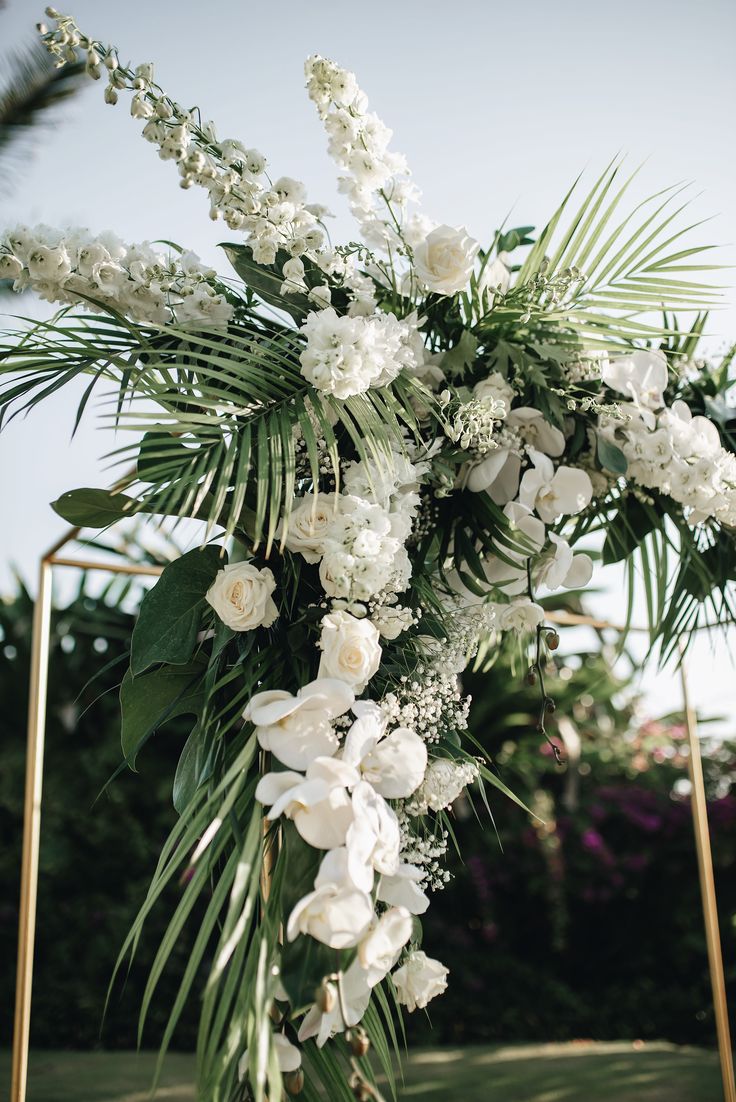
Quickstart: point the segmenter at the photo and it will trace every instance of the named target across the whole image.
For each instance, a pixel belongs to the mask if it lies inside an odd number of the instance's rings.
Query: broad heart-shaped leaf
[[[202,549],[194,549],[167,565],[156,584],[145,596],[132,636],[131,653],[131,671],[135,677],[157,661],[176,665],[188,662],[193,653],[207,591],[219,570],[227,561],[217,546],[208,546]]]
[[[99,488],[80,488],[63,493],[51,506],[58,515],[77,527],[101,528],[106,527],[125,516],[134,515],[137,504],[130,496]]]
[[[127,671],[121,686],[120,697],[122,719],[121,734],[122,749],[127,762],[133,769],[137,752],[158,727],[169,719],[182,714],[199,714],[204,698],[202,680],[206,667],[206,661],[196,661],[183,666],[164,666],[135,678]]]
[[[623,475],[626,473],[628,466],[627,460],[622,450],[603,436],[599,434],[597,436],[597,450],[598,458],[603,468],[616,475]]]
[[[288,313],[297,321],[302,321],[311,308],[308,298],[303,294],[282,295],[280,289],[284,279],[282,272],[283,266],[291,255],[284,250],[279,250],[274,265],[257,264],[253,259],[252,249],[246,245],[231,243],[220,243],[235,270],[249,288],[253,291],[266,303]],[[318,282],[324,282],[322,277]]]
[[[609,525],[602,551],[602,560],[604,565],[623,560],[634,551],[649,533],[662,524],[663,519],[653,507],[644,505],[631,494],[621,505],[618,512]]]

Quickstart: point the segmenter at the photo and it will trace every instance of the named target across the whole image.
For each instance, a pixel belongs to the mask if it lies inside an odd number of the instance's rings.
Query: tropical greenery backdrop
[[[689,807],[685,792],[684,732],[678,716],[656,722],[637,719],[626,684],[609,672],[608,655],[597,651],[557,658],[553,686],[568,765],[560,769],[533,731],[537,699],[506,652],[488,671],[463,676],[473,696],[472,732],[492,755],[501,776],[540,817],[536,821],[500,797],[492,805],[497,835],[485,828],[466,801],[456,805],[454,823],[464,861],[454,858],[452,889],[437,896],[426,930],[426,945],[443,951],[453,978],[447,997],[408,1023],[418,1041],[449,1043],[637,1037],[710,1044],[714,1035]],[[124,770],[108,784],[120,763],[118,690],[140,590],[119,578],[101,588],[84,577],[75,596],[54,613],[33,1028],[34,1047],[134,1048],[136,1010],[169,910],[165,902],[154,916],[131,972],[114,992],[102,1027],[103,997],[115,948],[121,943],[145,893],[158,848],[175,819],[170,779],[187,733],[187,718],[174,719],[148,743],[138,763],[142,778]],[[4,766],[0,788],[0,822],[3,832],[2,877],[0,1005],[5,1037],[11,1026],[32,599],[21,584],[0,606],[0,688],[5,714]],[[706,765],[726,964],[736,959],[735,799],[730,788],[736,772],[736,744],[711,744]],[[153,1006],[144,1044],[156,1046],[189,944],[185,933]],[[197,1003],[194,999],[181,1020],[174,1047],[190,1049],[196,1034]],[[134,543],[126,551],[142,556]]]

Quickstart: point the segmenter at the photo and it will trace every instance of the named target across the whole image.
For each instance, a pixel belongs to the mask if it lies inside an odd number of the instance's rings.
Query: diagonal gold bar
[[[47,688],[50,645],[50,633],[53,566],[61,566],[135,575],[158,576],[162,568],[145,564],[100,563],[63,557],[58,553],[79,535],[80,529],[75,527],[53,545],[40,561],[38,594],[34,609],[29,696],[19,923],[12,1063],[11,1102],[26,1102],[27,1091],[33,970],[37,905]]]
[[[696,714],[690,700],[682,646],[680,670],[685,717],[689,748],[689,769],[691,784],[691,803],[706,940],[724,1096],[725,1102],[736,1102],[736,1091],[721,943],[708,819],[708,815]]]

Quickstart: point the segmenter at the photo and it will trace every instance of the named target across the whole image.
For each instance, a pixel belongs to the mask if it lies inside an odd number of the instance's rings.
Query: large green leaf
[[[623,560],[632,553],[655,527],[661,526],[662,518],[653,507],[645,505],[631,494],[622,502],[618,512],[608,526],[602,553],[602,560],[605,565]]]
[[[193,654],[207,591],[219,570],[227,561],[218,546],[208,546],[202,549],[194,549],[167,566],[155,586],[146,594],[132,635],[131,656],[131,671],[135,677],[156,662],[179,664],[187,663]]]
[[[251,246],[233,243],[220,243],[222,248],[236,271],[246,285],[264,302],[290,314],[296,321],[301,321],[311,308],[308,298],[304,294],[282,295],[280,290],[284,280],[282,272],[284,263],[290,259],[290,254],[283,250],[278,251],[274,265],[265,265],[254,262]]]
[[[78,527],[103,528],[126,516],[133,515],[137,508],[137,503],[127,495],[103,489],[93,488],[80,488],[63,493],[51,506],[57,514],[70,523]]]
[[[164,666],[134,678],[128,669],[121,685],[120,699],[122,719],[121,732],[122,749],[127,762],[133,768],[138,751],[158,727],[168,720],[183,714],[198,714],[203,704],[202,679],[207,663],[196,661],[177,667]]]

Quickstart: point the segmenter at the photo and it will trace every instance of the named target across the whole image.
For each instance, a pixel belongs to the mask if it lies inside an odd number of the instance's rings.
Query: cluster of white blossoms
[[[316,54],[304,63],[308,94],[316,105],[327,131],[329,152],[346,174],[339,176],[339,188],[348,198],[352,212],[360,225],[365,243],[374,248],[392,248],[418,244],[433,227],[421,214],[406,218],[406,206],[419,198],[404,156],[388,150],[392,132],[375,113],[368,110],[368,98],[359,88],[355,74]]]
[[[78,51],[86,53],[86,72],[93,80],[106,76],[105,101],[112,105],[117,104],[121,90],[132,93],[130,114],[144,123],[143,136],[157,147],[161,158],[177,163],[182,187],[201,186],[208,192],[212,219],[223,218],[230,229],[245,231],[256,263],[273,264],[279,249],[285,249],[296,258],[322,246],[324,236],[318,222],[328,214],[325,207],[307,204],[304,186],[293,178],[283,177],[272,183],[268,176],[266,159],[258,150],[247,148],[235,139],[219,139],[213,122],[202,122],[197,109],[184,109],[155,83],[152,63],[143,63],[131,69],[122,65],[114,48],[95,41],[83,34],[72,18],[47,8],[47,16],[55,21],[55,28],[41,36],[44,44],[62,65],[77,59]]]
[[[669,496],[689,510],[689,519],[695,524],[711,518],[731,526],[736,525],[736,456],[722,447],[718,429],[707,417],[693,415],[686,403],[679,400],[667,407],[662,396],[668,380],[667,362],[663,354],[657,351],[639,350],[628,355],[610,360],[603,365],[601,375],[604,383],[630,400],[621,404],[627,420],[623,423],[610,417],[602,418],[599,430],[604,437],[621,448],[628,463],[627,476],[645,488],[655,489]]]
[[[331,306],[322,310],[309,313],[301,329],[307,343],[300,355],[301,373],[317,390],[342,399],[388,384],[403,370],[412,371],[421,361],[417,353],[416,324],[412,319],[401,320],[388,313],[369,316],[340,316]]]
[[[354,961],[341,977],[342,995],[337,1008],[314,1004],[298,1030],[300,1041],[315,1035],[320,1046],[335,1033],[356,1024],[365,1012],[372,988],[394,968],[413,933],[412,915],[424,913],[429,902],[422,885],[426,872],[403,859],[399,817],[389,801],[408,801],[436,771],[436,763],[429,764],[426,742],[411,728],[391,724],[379,703],[355,698],[368,681],[363,675],[378,666],[370,659],[367,671],[365,661],[371,625],[342,611],[324,617],[328,630],[346,629],[340,641],[330,640],[324,649],[329,661],[316,679],[294,695],[278,690],[257,693],[248,703],[243,717],[253,725],[260,745],[286,768],[263,775],[256,789],[256,798],[267,806],[267,819],[288,818],[306,844],[324,852],[312,890],[296,903],[285,925],[289,942],[305,934],[336,950],[357,949]],[[399,976],[399,997],[410,1008],[423,1004],[416,991],[424,992],[427,999],[444,988],[433,980],[448,973],[438,962],[428,961],[425,985],[411,952],[401,967],[410,966],[415,983],[409,985],[404,973]],[[457,797],[462,787],[444,785],[443,793]],[[439,793],[441,787],[432,783],[430,793]],[[359,666],[362,672],[359,681],[353,675]],[[475,776],[464,774],[464,784]]]
[[[7,231],[0,241],[0,278],[12,280],[15,292],[31,289],[46,301],[64,304],[78,304],[90,310],[108,307],[140,322],[157,325],[175,321],[180,325],[225,326],[232,319],[233,309],[224,296],[215,289],[216,273],[191,252],[165,255],[157,251],[148,243],[126,245],[112,233],[93,235],[86,229],[76,228],[62,231],[43,225],[31,227],[19,225]]]

